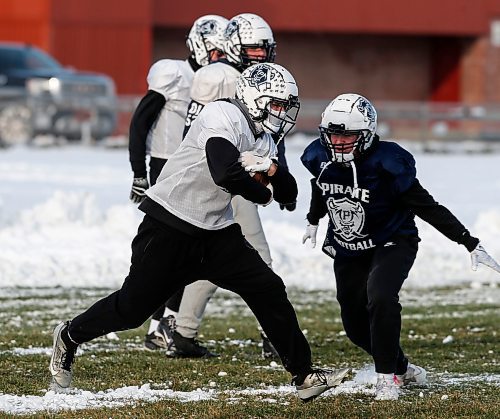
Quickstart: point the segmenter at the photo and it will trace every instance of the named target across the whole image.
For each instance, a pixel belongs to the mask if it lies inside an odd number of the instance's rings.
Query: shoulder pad
[[[325,149],[321,144],[319,137],[309,144],[304,151],[301,157],[302,164],[306,167],[313,176],[318,176],[322,169],[321,164],[329,161],[328,155]]]
[[[221,98],[230,97],[234,97],[236,85],[236,80],[240,73],[235,69],[227,64],[219,63],[215,63],[207,66],[203,67],[195,73],[192,86],[191,87],[191,99],[205,105],[210,102]]]
[[[398,192],[403,192],[409,188],[413,183],[416,177],[416,164],[413,155],[396,143],[387,141],[380,141],[380,159],[383,168],[395,178],[395,187]]]
[[[197,118],[197,122],[199,121],[201,131],[211,136],[220,137],[224,138],[237,145],[239,138],[238,130],[236,127],[243,117],[243,115],[237,107],[230,103],[222,101],[208,103],[203,109]]]
[[[153,64],[150,69],[147,78],[148,86],[149,90],[157,91],[165,96],[175,85],[177,80],[181,75],[180,66],[183,62],[180,60],[162,59]]]

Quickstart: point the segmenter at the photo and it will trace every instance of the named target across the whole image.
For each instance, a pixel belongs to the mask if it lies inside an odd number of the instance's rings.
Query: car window
[[[22,49],[0,48],[0,73],[16,69],[56,69],[61,67],[59,63],[44,53],[36,49]]]
[[[0,72],[4,72],[10,70],[18,68],[25,68],[22,51],[15,50],[9,49],[0,49]]]
[[[56,69],[62,67],[57,61],[46,54],[36,49],[27,49],[26,52],[26,62],[27,68],[34,69]]]

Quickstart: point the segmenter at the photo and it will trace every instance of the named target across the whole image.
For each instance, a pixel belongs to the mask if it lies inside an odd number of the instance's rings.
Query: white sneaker
[[[397,381],[397,377],[393,374],[383,374],[379,373],[377,376],[377,380],[375,394],[375,400],[397,400],[399,397],[399,386]]]
[[[62,388],[66,388],[70,386],[72,377],[71,367],[74,362],[76,351],[78,345],[71,345],[67,347],[60,334],[68,327],[69,322],[61,323],[54,328],[53,340],[53,350],[49,366],[49,369],[55,383]]]
[[[407,371],[402,375],[396,375],[398,381],[400,386],[405,386],[411,384],[425,385],[427,382],[426,370],[421,367],[415,365],[410,363],[408,363]]]
[[[340,385],[350,371],[350,368],[344,368],[340,369],[336,369],[332,370],[328,369],[315,369],[304,378],[303,382],[299,385],[296,384],[296,388],[300,399],[305,402],[312,400],[327,390],[336,386]],[[298,377],[295,377],[292,384],[297,381]]]

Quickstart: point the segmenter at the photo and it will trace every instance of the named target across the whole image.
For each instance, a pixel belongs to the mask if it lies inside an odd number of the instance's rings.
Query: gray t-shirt
[[[224,138],[236,147],[240,153],[247,151],[253,151],[259,155],[275,158],[277,153],[276,146],[271,136],[264,133],[257,138],[253,135],[248,122],[241,110],[233,104],[225,101],[218,101],[207,104],[194,122],[181,145],[168,161],[159,176],[156,184],[146,192],[151,199],[179,218],[198,227],[209,230],[218,230],[234,223],[231,202],[232,195],[225,191],[214,183],[208,166],[205,148],[208,139],[214,137]]]

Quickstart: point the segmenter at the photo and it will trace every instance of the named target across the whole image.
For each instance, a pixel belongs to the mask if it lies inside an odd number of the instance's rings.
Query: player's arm
[[[160,113],[166,102],[165,97],[156,91],[149,90],[145,96],[141,100],[135,111],[131,120],[129,132],[129,158],[135,178],[146,178],[147,173],[146,164],[146,142],[149,131]]]
[[[276,201],[281,204],[288,204],[297,202],[298,189],[296,181],[292,174],[288,171],[286,167],[278,163],[274,163],[274,170],[269,170],[268,175],[269,180],[273,187],[273,194]]]
[[[445,207],[436,201],[425,188],[424,189],[416,178],[409,189],[400,195],[401,203],[406,207],[412,210],[417,216],[431,225],[439,231],[449,239],[465,246],[470,252],[474,250],[479,243],[479,239],[471,236],[469,232],[461,222]]]
[[[283,167],[288,171],[290,171],[289,170],[285,153],[286,153],[285,141],[283,140],[282,140],[278,142],[277,149],[277,153],[278,161],[279,165]],[[285,203],[280,203],[279,205],[281,210],[287,209],[289,211],[294,211],[296,208],[296,201]],[[274,140],[274,135],[273,138]]]
[[[309,211],[306,217],[308,221],[311,225],[318,225],[320,219],[324,217],[327,213],[327,209],[326,204],[322,197],[322,193],[321,189],[317,186],[315,177],[310,180],[311,186],[311,197]]]
[[[277,153],[278,163],[287,170],[289,170],[288,163],[287,165],[286,152],[285,142],[286,141],[282,140],[278,142],[277,147]],[[276,136],[277,135],[272,135],[274,140]]]
[[[313,248],[316,246],[316,238],[319,224],[319,220],[324,217],[327,213],[327,208],[326,204],[322,198],[322,193],[321,189],[317,186],[316,182],[316,178],[312,178],[310,182],[311,182],[311,198],[309,212],[306,217],[308,222],[305,233],[302,239],[303,244],[309,239]]]
[[[415,214],[430,224],[448,238],[460,244],[464,245],[471,254],[472,269],[477,270],[479,264],[483,264],[500,273],[500,265],[491,257],[480,243],[479,239],[471,236],[469,232],[449,210],[435,201],[433,197],[420,184],[416,178],[411,187],[401,196],[403,204],[412,209]]]
[[[207,140],[205,150],[209,169],[215,184],[224,189],[233,195],[240,195],[244,198],[252,202],[263,205],[269,203],[273,197],[271,190],[253,179],[244,169],[239,161],[240,153],[236,147],[230,142],[224,138],[218,137],[212,137]]]

